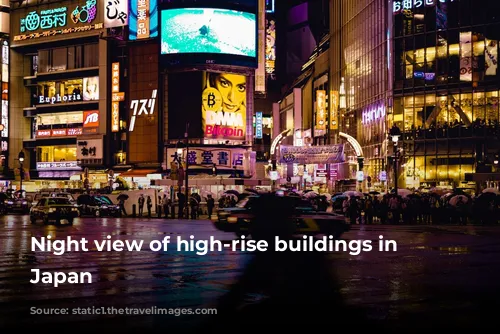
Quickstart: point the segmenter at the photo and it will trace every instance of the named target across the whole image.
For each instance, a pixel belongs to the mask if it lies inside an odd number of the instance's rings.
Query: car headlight
[[[49,208],[48,212],[50,213],[55,212],[56,212],[56,208]]]
[[[236,223],[238,220],[238,218],[236,217],[228,217],[227,220],[228,223]]]
[[[71,209],[71,211],[78,212],[78,208],[75,208],[75,207]]]
[[[9,205],[13,205],[13,201],[6,200],[8,201],[5,202]]]
[[[102,209],[108,209],[108,206],[101,206]]]

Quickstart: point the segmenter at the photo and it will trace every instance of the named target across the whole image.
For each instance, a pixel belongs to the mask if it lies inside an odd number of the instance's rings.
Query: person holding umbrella
[[[124,205],[126,200],[127,200],[129,196],[123,193],[122,192],[117,198],[119,202],[119,206],[121,211],[120,212],[125,216],[127,216],[127,213],[125,209],[125,205]]]

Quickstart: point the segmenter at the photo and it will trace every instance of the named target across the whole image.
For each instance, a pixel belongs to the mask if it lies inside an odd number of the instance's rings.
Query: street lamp
[[[25,155],[23,151],[20,151],[18,155],[18,158],[20,166],[20,193],[21,197],[23,196],[22,189],[22,182],[24,175],[23,167],[23,163],[25,158]]]
[[[392,128],[390,130],[389,134],[391,137],[393,144],[394,156],[393,160],[394,178],[394,184],[395,194],[398,195],[398,187],[397,182],[398,178],[397,163],[398,154],[398,150],[397,146],[398,146],[399,137],[401,136],[401,132],[399,128],[394,124]]]

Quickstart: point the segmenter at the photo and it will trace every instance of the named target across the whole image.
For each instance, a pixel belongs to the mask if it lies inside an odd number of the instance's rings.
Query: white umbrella
[[[450,198],[449,203],[451,205],[456,206],[459,199],[462,199],[465,204],[466,202],[467,204],[468,200],[467,196],[463,195],[457,195]]]
[[[482,193],[493,193],[499,195],[500,193],[500,191],[498,189],[494,188],[487,188],[483,190]]]
[[[364,197],[364,194],[358,191],[347,191],[343,193],[345,195],[351,197],[362,197],[360,198]]]

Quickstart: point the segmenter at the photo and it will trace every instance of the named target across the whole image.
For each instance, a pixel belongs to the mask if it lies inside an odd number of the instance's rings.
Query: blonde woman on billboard
[[[99,77],[89,77],[83,79],[83,100],[85,101],[98,100],[99,98],[99,87],[98,83]]]
[[[207,73],[207,81],[205,91],[212,91],[214,87],[220,95],[220,98],[214,97],[214,101],[216,111],[233,112],[246,112],[246,77],[242,75],[223,73]],[[204,104],[211,108],[210,97]]]

